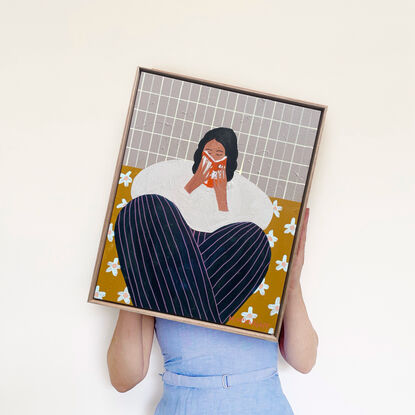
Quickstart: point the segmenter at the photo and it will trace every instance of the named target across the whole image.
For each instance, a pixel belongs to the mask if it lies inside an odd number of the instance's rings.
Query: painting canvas
[[[138,67],[117,166],[88,301],[137,311],[142,313],[276,341],[279,334],[284,303],[284,288],[289,277],[289,266],[310,185],[325,113],[327,107],[161,71]]]

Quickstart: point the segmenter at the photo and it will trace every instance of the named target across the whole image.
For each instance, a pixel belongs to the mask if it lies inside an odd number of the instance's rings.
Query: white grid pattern
[[[199,85],[198,101],[196,101],[196,106],[193,117],[193,121],[191,126],[190,137],[194,136],[192,135],[195,123],[196,115],[198,107],[198,103],[202,89],[201,85]],[[185,158],[188,159],[189,159],[189,146],[191,141],[189,138],[187,145],[186,153]],[[193,83],[192,88],[194,85]]]
[[[292,125],[301,127],[317,131],[317,127],[308,126],[290,122],[285,120],[279,119],[275,119],[267,117],[256,115],[258,117],[268,120],[281,122],[288,125]],[[197,104],[212,108],[217,109],[217,107],[213,105],[206,103],[201,104],[196,101],[190,100],[182,99],[178,97],[173,97],[185,102],[193,102]],[[236,114],[247,115],[246,111],[237,111],[236,109],[232,110],[226,107],[221,108],[221,109],[234,112]],[[156,96],[169,98],[171,96],[147,91],[142,91],[152,95],[156,95]],[[137,106],[135,105],[133,110],[137,110]],[[283,104],[286,105],[294,105],[292,104]],[[246,95],[242,93],[238,95]],[[157,114],[154,111],[153,114]],[[208,87],[213,89],[213,87]],[[248,114],[250,116],[253,114]],[[260,99],[262,98],[257,98]]]
[[[293,163],[294,152],[293,152],[291,160],[289,167],[288,178],[290,177],[291,170]],[[284,190],[283,198],[287,197],[286,196],[287,189],[288,185],[288,182]],[[302,119],[304,111],[304,109],[303,107],[300,119],[300,124]],[[298,128],[296,138],[296,143],[298,139],[299,130]],[[295,194],[296,186],[295,184],[294,187],[293,195]],[[292,112],[291,114],[291,120],[292,118]]]
[[[306,175],[292,174],[298,178],[290,177],[293,165],[298,169],[308,170],[317,128],[311,125],[302,125],[305,112],[310,110],[309,119],[315,110],[292,104],[282,103],[282,112],[280,117],[275,117],[278,101],[255,97],[253,113],[246,113],[248,101],[253,100],[253,96],[181,80],[143,72],[141,75],[123,164],[135,167],[143,168],[162,160],[183,158],[193,161],[193,155],[198,143],[208,129],[224,126],[233,128],[237,136],[247,137],[244,143],[239,141],[238,172],[256,184],[271,197],[287,198],[300,202],[305,186]],[[294,112],[293,107],[289,120],[283,119],[287,106],[301,108],[301,115],[298,123],[292,122]],[[305,163],[295,162],[296,150],[307,151]],[[266,155],[265,149],[270,140],[274,145],[272,157]],[[171,83],[169,95],[163,93],[164,82],[168,79]],[[286,125],[288,136],[284,139],[280,139],[281,125]],[[257,154],[259,141],[265,141],[264,154]],[[157,77],[161,84],[159,92],[154,92],[154,82]],[[272,104],[272,116],[266,115],[267,102]],[[251,134],[255,120],[260,123],[256,134]],[[299,144],[300,129],[306,136],[301,138],[306,140],[306,144]],[[256,113],[260,99],[264,103],[261,114]],[[168,101],[163,111],[159,111],[162,98]],[[240,99],[245,99],[243,111],[237,109]],[[215,122],[219,111],[223,111],[221,124]],[[291,128],[297,128],[294,143],[290,134]],[[231,108],[227,107],[233,93],[236,98]],[[172,116],[171,99],[178,101]],[[284,146],[284,152],[275,154],[279,144]],[[288,175],[282,174],[283,165],[288,164]],[[160,132],[155,130],[156,123],[162,121]],[[188,91],[188,97],[182,97],[184,85]],[[268,174],[261,173],[266,160]],[[211,100],[212,91],[218,92],[215,101]],[[165,152],[161,146],[164,139],[168,144]],[[225,123],[225,118],[232,113],[232,121]],[[274,126],[278,127],[277,135],[270,133]],[[153,140],[158,140],[156,150],[152,149]],[[286,151],[290,147],[293,154],[286,156]],[[275,165],[278,169],[278,175],[272,174]],[[262,128],[264,121],[269,122],[269,127]],[[245,122],[251,118],[247,132]],[[186,127],[186,136],[190,129],[190,136],[183,137]],[[249,152],[250,145],[255,147],[253,152]],[[202,92],[208,96],[201,100]],[[153,99],[156,109],[152,112]],[[178,93],[176,88],[179,81],[180,87]],[[189,108],[194,108],[194,113],[189,112]],[[227,102],[223,104],[225,92]],[[185,110],[178,113],[180,107]],[[267,128],[267,137],[263,134]],[[259,165],[254,171],[254,164]],[[220,98],[223,102],[219,108]],[[143,89],[149,85],[149,90]],[[207,120],[208,115],[213,118]]]
[[[152,84],[151,89],[152,91],[153,89],[154,77],[152,77],[151,86]],[[150,152],[147,155],[145,166],[146,165],[147,167],[148,163],[148,159]],[[154,127],[153,127],[151,135],[151,139],[153,137],[154,131]],[[157,109],[158,109],[158,105],[160,100],[160,97],[158,97],[157,105]],[[146,118],[147,120],[148,113],[146,113]],[[141,139],[142,141],[142,137],[141,135]],[[157,110],[156,111],[157,113]]]
[[[312,127],[304,126],[301,125],[280,120],[273,120],[279,122],[280,124],[284,124],[301,127],[302,128],[311,130],[316,131],[317,129]],[[134,112],[143,112],[154,115],[160,115],[155,112],[149,111],[144,111],[140,109],[136,108],[134,108]],[[250,136],[260,138],[268,138],[274,140],[274,138],[272,137],[261,136],[256,134],[250,134]],[[198,122],[197,121],[193,121],[194,124],[198,124],[203,126],[207,126],[207,124]],[[176,118],[172,116],[166,115],[164,115],[175,120],[177,119],[182,120],[181,118]],[[141,130],[130,126],[130,130],[136,130],[138,131]],[[295,145],[302,146],[311,148],[314,146],[307,146],[305,145],[297,144]],[[247,113],[241,112],[237,112],[237,113],[245,115],[249,115]],[[248,134],[241,131],[237,131],[239,132],[243,134]],[[258,116],[256,117],[260,118],[267,119],[266,118]],[[270,128],[271,130],[272,123],[270,124]],[[160,133],[156,133],[160,135],[162,134]],[[283,141],[281,140],[275,140],[278,141]],[[284,108],[285,106],[287,104],[284,104]],[[292,143],[287,141],[287,142],[292,144]],[[195,114],[196,116],[196,112],[195,110]]]

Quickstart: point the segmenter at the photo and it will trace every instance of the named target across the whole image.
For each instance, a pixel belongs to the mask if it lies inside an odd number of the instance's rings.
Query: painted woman
[[[236,172],[238,155],[237,138],[232,129],[220,127],[208,131],[200,141],[193,158],[194,162],[187,160],[169,160],[152,165],[138,174],[134,180],[131,191],[133,199],[119,213],[115,226],[115,239],[121,267],[129,292],[136,307],[223,324],[232,316],[261,283],[268,269],[271,255],[269,244],[264,231],[272,217],[272,204],[268,196],[254,184]]]

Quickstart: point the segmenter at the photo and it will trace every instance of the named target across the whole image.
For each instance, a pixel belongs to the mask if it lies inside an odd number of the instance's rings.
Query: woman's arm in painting
[[[218,208],[221,211],[228,211],[227,196],[227,181],[226,172],[223,168],[217,172],[217,177],[213,180],[216,197]]]
[[[318,336],[312,325],[308,315],[302,294],[300,279],[301,272],[304,261],[304,254],[307,226],[309,214],[309,207],[306,211],[295,258],[291,268],[290,277],[287,288],[286,306],[284,314],[279,343],[281,354],[288,363],[297,370],[303,373],[307,373],[311,371],[316,362],[318,342]]]
[[[185,189],[189,194],[191,193],[208,179],[208,169],[203,169],[203,165],[202,161],[201,161],[195,173],[191,178],[187,184],[185,185]]]
[[[154,317],[124,310],[120,310],[117,323],[114,332],[107,354],[107,362],[111,383],[118,392],[126,392],[135,386],[145,378],[148,370],[154,332]]]

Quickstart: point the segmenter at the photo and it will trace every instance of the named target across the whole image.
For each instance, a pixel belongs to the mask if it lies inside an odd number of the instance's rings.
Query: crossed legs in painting
[[[259,286],[266,274],[270,263],[271,253],[267,237],[260,227],[251,222],[237,222],[222,227],[211,233],[200,232],[190,228],[175,204],[166,198],[156,194],[148,194],[135,198],[122,208],[117,218],[114,229],[116,246],[123,275],[134,306],[140,308],[222,324],[226,323],[245,301]]]

